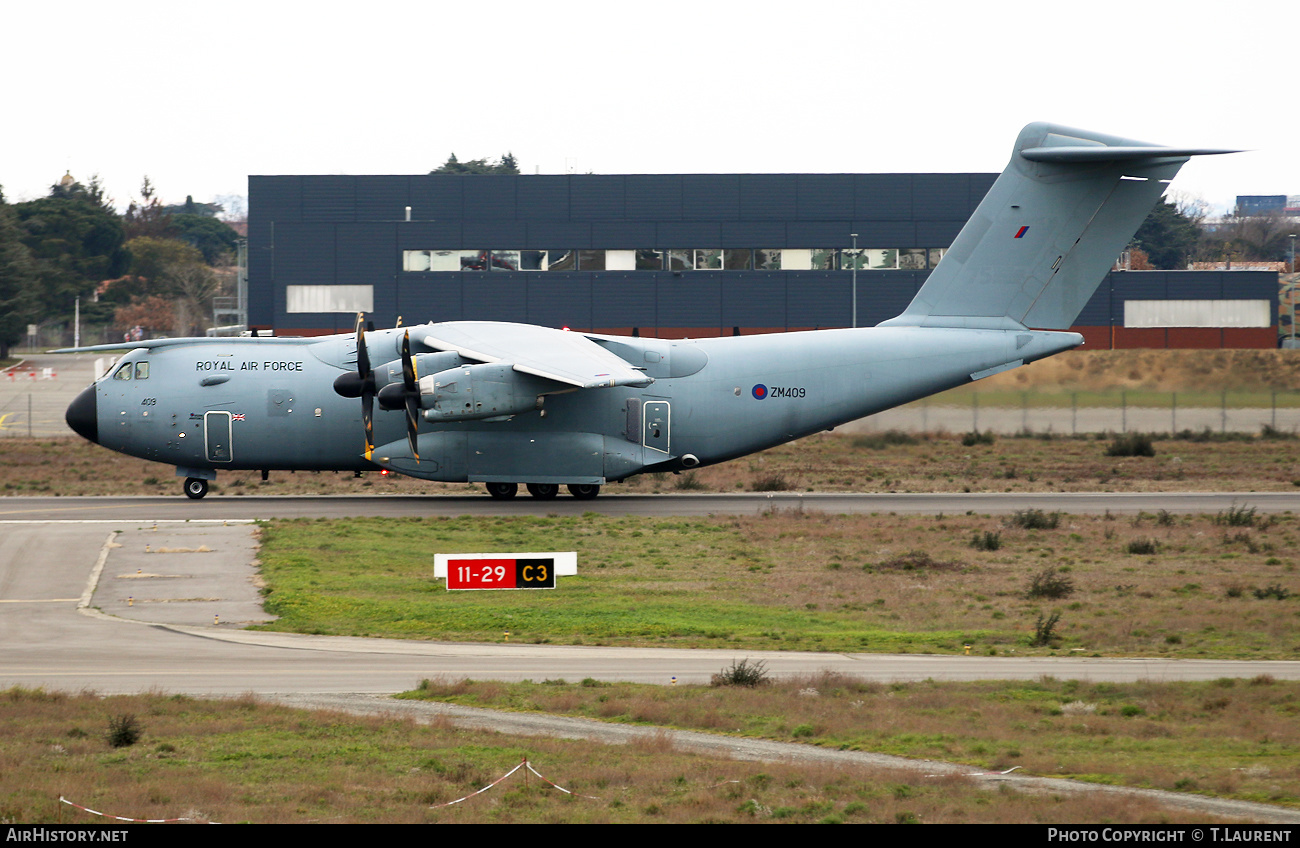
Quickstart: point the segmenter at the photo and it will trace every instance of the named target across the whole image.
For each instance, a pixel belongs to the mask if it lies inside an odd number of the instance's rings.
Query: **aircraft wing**
[[[655,382],[652,378],[580,333],[532,325],[498,322],[450,322],[430,325],[422,340],[432,348],[456,352],[466,358],[489,363],[510,364],[514,370],[582,388],[621,386],[643,387]]]

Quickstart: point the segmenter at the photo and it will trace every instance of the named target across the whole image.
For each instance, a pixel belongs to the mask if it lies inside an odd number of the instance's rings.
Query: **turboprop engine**
[[[557,390],[553,381],[515,371],[510,365],[474,364],[451,368],[419,380],[423,418],[431,422],[503,418],[541,408],[544,401],[543,393]]]

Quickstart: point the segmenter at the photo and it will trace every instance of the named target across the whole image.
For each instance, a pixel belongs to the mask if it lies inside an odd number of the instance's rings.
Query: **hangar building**
[[[411,176],[282,175],[249,177],[249,324],[284,336],[348,331],[358,311],[367,312],[377,326],[468,319],[525,322],[577,330],[673,338],[873,325],[902,312],[998,175],[969,174],[818,174]],[[1107,277],[1078,320],[1088,347],[1276,347],[1277,274],[1262,272],[1116,272]]]

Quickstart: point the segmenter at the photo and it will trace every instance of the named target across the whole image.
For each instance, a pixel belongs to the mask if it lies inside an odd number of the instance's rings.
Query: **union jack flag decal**
[[[231,415],[233,421],[244,421],[246,417],[244,413],[235,413]]]

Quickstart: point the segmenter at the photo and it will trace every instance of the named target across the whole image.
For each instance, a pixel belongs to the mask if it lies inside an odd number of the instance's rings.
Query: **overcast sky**
[[[439,166],[452,151],[463,160],[514,152],[524,173],[897,172],[1000,172],[1020,127],[1041,119],[1170,145],[1246,148],[1254,152],[1192,161],[1172,186],[1226,208],[1237,194],[1299,194],[1300,93],[1289,84],[1300,5],[1293,2],[1147,2],[866,2],[570,2],[233,2],[193,4],[131,0],[6,4],[0,35],[5,120],[0,135],[0,182],[10,203],[40,196],[67,170],[83,182],[97,172],[121,209],[135,196],[146,173],[166,204],[246,192],[248,174],[417,174]]]

